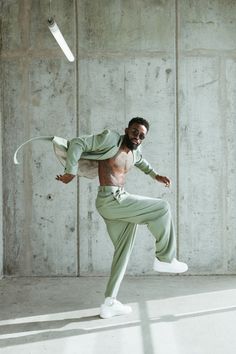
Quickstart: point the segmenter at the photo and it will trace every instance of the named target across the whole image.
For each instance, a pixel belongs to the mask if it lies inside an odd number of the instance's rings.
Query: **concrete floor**
[[[236,354],[236,276],[157,276],[155,277],[127,277],[123,282],[120,292],[120,300],[131,305],[134,311],[131,315],[113,318],[108,320],[103,320],[98,317],[99,306],[103,299],[103,292],[107,279],[102,277],[62,278],[8,278],[0,280],[0,354],[40,354],[44,353],[69,354],[191,354]]]

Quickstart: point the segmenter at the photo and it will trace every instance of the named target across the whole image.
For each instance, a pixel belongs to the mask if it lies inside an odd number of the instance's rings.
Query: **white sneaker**
[[[109,297],[108,296],[105,300],[104,304],[101,305],[100,310],[100,317],[104,319],[110,318],[114,316],[124,315],[128,314],[132,312],[132,308],[130,306],[126,305],[124,305],[120,302],[113,298]]]
[[[188,265],[185,263],[179,261],[175,258],[173,259],[171,263],[170,263],[159,261],[156,257],[154,262],[153,269],[154,270],[159,272],[176,273],[182,273],[187,271],[188,269]]]

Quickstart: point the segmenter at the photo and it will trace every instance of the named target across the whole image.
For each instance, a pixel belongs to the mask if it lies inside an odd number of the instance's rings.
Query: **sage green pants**
[[[156,257],[160,260],[166,262],[170,262],[175,256],[176,245],[174,229],[169,205],[166,201],[156,198],[152,198],[129,194],[123,188],[111,186],[100,186],[98,192],[96,203],[96,207],[99,213],[103,218],[106,224],[108,232],[115,249],[112,263],[110,276],[105,293],[105,297],[116,297],[118,293],[121,282],[124,276],[129,259],[134,245],[136,230],[138,224],[145,224],[155,238],[156,252]]]

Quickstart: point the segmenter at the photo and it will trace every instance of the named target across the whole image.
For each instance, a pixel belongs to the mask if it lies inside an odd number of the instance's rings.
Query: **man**
[[[105,221],[109,235],[114,246],[114,253],[110,276],[105,293],[105,300],[100,309],[100,318],[108,318],[118,315],[131,313],[131,308],[116,300],[119,288],[124,275],[134,243],[137,224],[146,224],[156,241],[156,254],[153,269],[159,272],[180,273],[187,271],[188,267],[185,263],[177,261],[176,256],[175,234],[169,204],[161,199],[144,197],[130,194],[124,190],[125,176],[133,165],[157,181],[169,187],[171,183],[169,178],[158,174],[142,156],[140,146],[149,131],[149,123],[143,118],[137,117],[130,120],[123,136],[115,132],[107,130],[100,134],[72,139],[69,145],[64,175],[57,175],[56,179],[64,183],[69,183],[76,176],[78,167],[78,160],[83,159],[98,160],[98,172],[100,184],[96,201],[96,208]]]

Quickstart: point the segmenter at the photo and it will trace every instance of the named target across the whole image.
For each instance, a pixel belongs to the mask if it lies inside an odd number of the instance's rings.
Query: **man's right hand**
[[[66,184],[72,181],[72,180],[75,176],[75,175],[67,173],[63,174],[65,175],[57,175],[56,180],[60,181]]]

